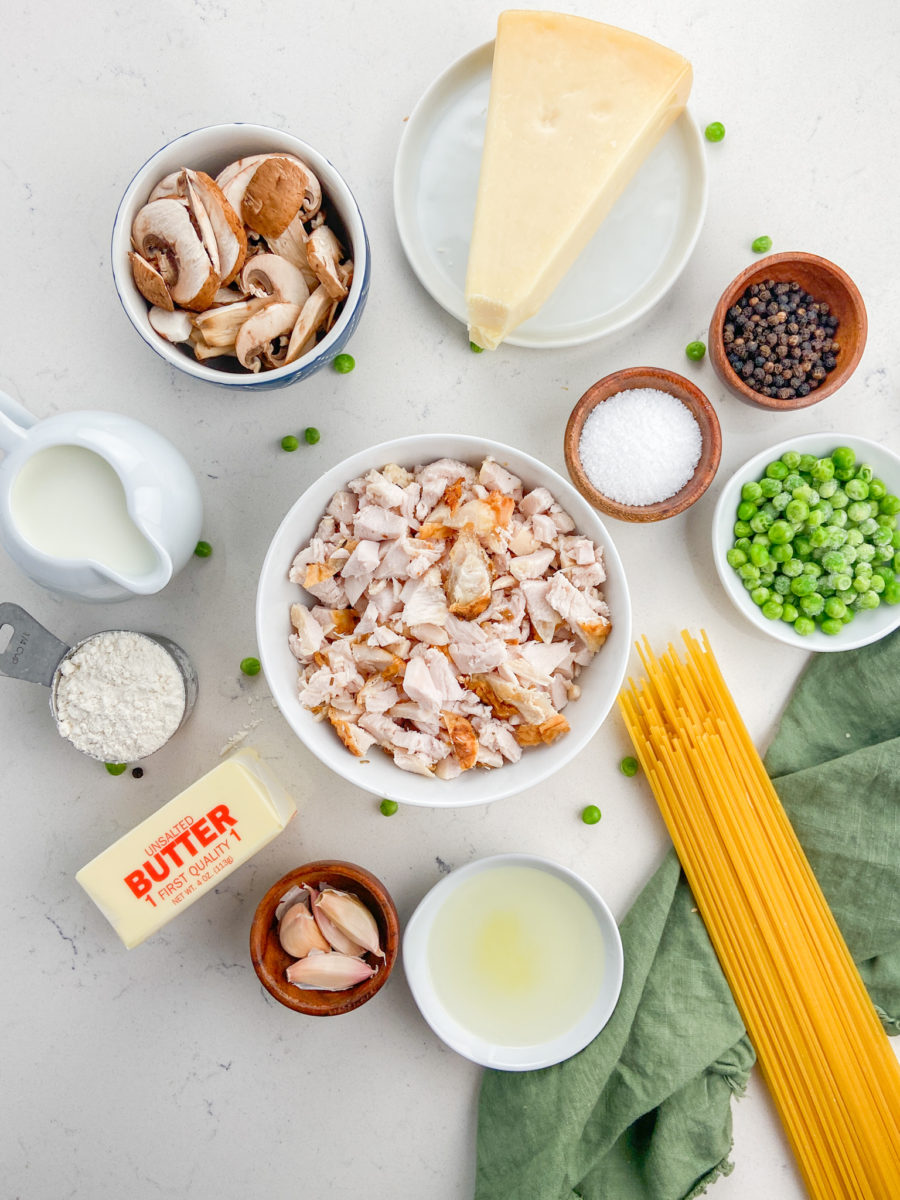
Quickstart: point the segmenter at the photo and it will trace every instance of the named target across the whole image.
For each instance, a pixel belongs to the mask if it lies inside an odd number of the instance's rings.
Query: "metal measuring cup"
[[[83,646],[101,633],[128,632],[155,642],[168,653],[180,673],[184,688],[184,710],[180,721],[170,738],[184,725],[193,710],[198,694],[198,675],[192,663],[184,649],[167,637],[138,631],[110,630],[99,631],[70,646],[53,635],[19,605],[3,601],[0,605],[0,629],[6,626],[12,627],[12,634],[5,648],[0,654],[0,674],[50,688],[50,709],[60,734],[56,697],[63,664]],[[104,757],[87,754],[99,761],[105,761]]]

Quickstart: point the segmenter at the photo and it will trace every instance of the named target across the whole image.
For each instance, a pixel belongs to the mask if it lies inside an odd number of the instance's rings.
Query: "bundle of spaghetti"
[[[796,1156],[808,1190],[814,1200],[898,1200],[900,1196],[900,1068],[842,936],[722,676],[704,632],[701,643],[685,632],[686,657],[682,660],[671,647],[657,660],[646,641],[638,647],[647,678],[630,684],[618,699],[635,751],[656,798]]]

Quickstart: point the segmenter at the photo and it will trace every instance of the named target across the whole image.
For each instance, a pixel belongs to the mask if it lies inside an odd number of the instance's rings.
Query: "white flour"
[[[182,674],[170,654],[160,644],[139,633],[110,630],[91,637],[61,664],[56,690],[56,709],[59,732],[81,751],[105,762],[132,762],[158,750],[176,730],[185,711],[185,688]]]

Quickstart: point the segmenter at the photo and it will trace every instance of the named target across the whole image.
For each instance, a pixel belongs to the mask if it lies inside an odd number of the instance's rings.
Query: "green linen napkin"
[[[673,850],[644,888],[620,926],[626,961],[622,995],[610,1023],[584,1051],[558,1066],[520,1074],[485,1071],[480,1096],[475,1200],[678,1200],[698,1194],[723,1173],[731,1172],[731,1096],[744,1090],[755,1055]],[[769,771],[889,1034],[900,1033],[900,631],[863,650],[815,656],[795,689],[765,761]]]

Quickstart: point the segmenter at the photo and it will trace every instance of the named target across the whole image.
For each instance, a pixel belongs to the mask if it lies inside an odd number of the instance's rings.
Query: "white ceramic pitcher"
[[[84,601],[114,601],[159,592],[191,557],[202,529],[202,503],[198,485],[185,459],[173,445],[153,429],[125,415],[101,411],[63,413],[38,421],[19,403],[0,392],[0,508],[0,541],[16,565],[34,581],[52,590]],[[39,549],[25,534],[16,518],[11,500],[17,475],[36,453],[55,447],[82,447],[108,462],[123,486],[128,515],[153,552],[147,570],[129,574],[91,557],[67,557]]]

